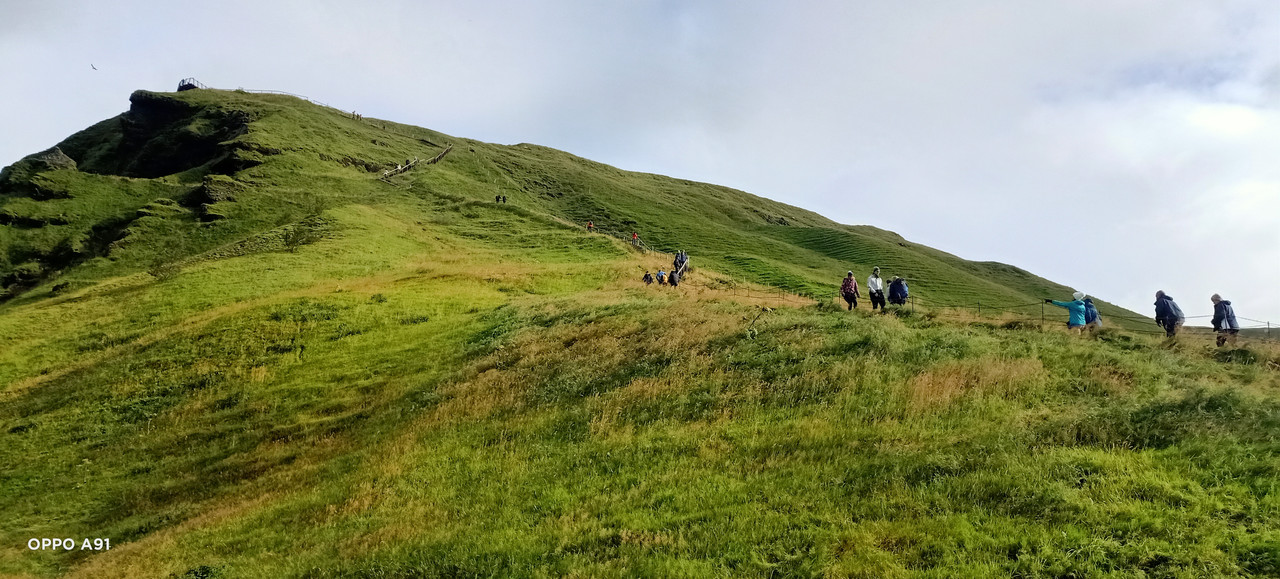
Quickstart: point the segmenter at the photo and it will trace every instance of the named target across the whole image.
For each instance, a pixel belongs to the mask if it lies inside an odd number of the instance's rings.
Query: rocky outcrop
[[[59,147],[55,146],[47,150],[30,155],[7,167],[0,171],[0,193],[33,193],[37,188],[31,181],[37,175],[42,172],[60,169],[69,169],[74,170],[78,167],[76,161],[64,153]]]

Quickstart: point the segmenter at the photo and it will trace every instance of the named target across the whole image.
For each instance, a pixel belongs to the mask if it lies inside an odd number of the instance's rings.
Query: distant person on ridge
[[[1222,299],[1217,293],[1210,297],[1214,307],[1212,322],[1214,330],[1218,333],[1216,344],[1220,347],[1229,342],[1233,346],[1237,344],[1239,330],[1239,326],[1230,301]]]
[[[905,280],[899,276],[895,276],[889,285],[889,292],[888,299],[890,304],[899,305],[905,305],[908,297],[908,288]]]
[[[1083,332],[1086,322],[1086,305],[1084,301],[1086,295],[1082,292],[1077,291],[1073,293],[1073,301],[1069,302],[1062,302],[1050,299],[1045,299],[1045,302],[1068,310],[1069,314],[1069,318],[1067,324],[1069,329],[1079,332]]]
[[[1175,337],[1178,330],[1185,322],[1185,317],[1182,311],[1170,296],[1166,295],[1162,290],[1156,292],[1155,311],[1155,317],[1156,323],[1165,329],[1167,337],[1171,338]]]
[[[843,280],[840,291],[842,296],[848,304],[848,310],[850,311],[856,307],[859,296],[858,285],[855,277],[852,271],[848,271],[846,278]]]
[[[586,225],[588,232],[594,232],[595,227],[593,221],[589,220]]]
[[[635,231],[632,234],[632,240],[633,246],[638,246],[638,235]]]
[[[873,268],[873,272],[867,281],[868,292],[873,312],[878,306],[884,313],[886,301],[884,294],[884,282],[880,275],[880,269],[878,266]]]
[[[1085,305],[1085,314],[1086,330],[1093,331],[1102,327],[1102,323],[1099,312],[1094,305],[1092,299],[1087,297],[1083,300]]]
[[[642,280],[646,285],[651,285],[654,281],[654,279],[650,272],[646,270]]]

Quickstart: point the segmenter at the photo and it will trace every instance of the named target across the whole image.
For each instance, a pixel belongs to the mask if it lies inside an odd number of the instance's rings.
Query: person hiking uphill
[[[593,221],[589,220],[586,224],[586,229],[587,227],[588,232],[594,232],[595,228]]]
[[[1166,295],[1162,290],[1156,292],[1155,311],[1155,316],[1156,324],[1165,329],[1167,337],[1173,338],[1185,321],[1185,317],[1182,311],[1170,296]]]
[[[1068,310],[1069,314],[1069,318],[1067,324],[1069,329],[1078,332],[1082,332],[1086,324],[1086,305],[1084,301],[1086,295],[1082,292],[1076,291],[1073,295],[1073,301],[1067,302],[1062,302],[1050,299],[1045,299],[1045,302]]]
[[[884,280],[879,276],[880,269],[878,266],[873,268],[873,272],[867,281],[868,292],[873,311],[878,307],[884,312],[886,303],[884,293]]]
[[[1238,341],[1239,326],[1230,301],[1222,299],[1218,294],[1211,295],[1211,301],[1214,305],[1214,312],[1212,320],[1213,329],[1218,333],[1216,344],[1219,348],[1228,342],[1234,347]]]
[[[899,276],[895,276],[889,285],[888,298],[890,304],[899,305],[905,305],[908,298],[908,288],[905,280]]]
[[[859,297],[858,285],[855,277],[853,271],[848,271],[847,275],[844,279],[841,286],[841,294],[847,303],[849,312],[857,306],[857,301]]]
[[[667,275],[665,271],[659,270],[657,274],[657,283],[660,285],[666,285],[666,277]]]
[[[673,269],[669,276],[669,282],[673,285],[677,284],[687,272],[688,260],[688,256],[683,250],[679,250],[676,254],[673,263]]]
[[[1102,327],[1101,317],[1093,303],[1092,299],[1087,297],[1083,300],[1085,305],[1085,317],[1086,329],[1093,331]]]
[[[642,278],[642,281],[647,285],[651,285],[654,281],[654,279],[650,272],[646,270],[645,274]]]

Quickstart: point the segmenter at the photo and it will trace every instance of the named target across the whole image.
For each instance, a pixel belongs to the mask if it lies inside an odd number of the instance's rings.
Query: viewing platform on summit
[[[181,79],[178,85],[177,92],[195,89],[208,89],[209,87],[201,83],[193,77]]]

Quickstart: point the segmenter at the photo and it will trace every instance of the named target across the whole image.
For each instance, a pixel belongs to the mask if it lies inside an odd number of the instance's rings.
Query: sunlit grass
[[[176,274],[161,280],[127,258],[66,272],[76,283],[55,296],[45,284],[0,309],[0,575],[44,577],[636,577],[1268,576],[1280,573],[1280,468],[1275,439],[1280,420],[1277,350],[1247,339],[1237,348],[1214,349],[1208,336],[1187,334],[1174,343],[1114,328],[1083,337],[1006,314],[962,317],[922,305],[882,316],[776,290],[815,291],[854,258],[950,273],[970,266],[922,249],[912,258],[890,233],[863,228],[714,235],[725,221],[773,219],[768,227],[832,227],[820,218],[722,189],[629,174],[547,150],[466,142],[440,166],[377,184],[357,168],[290,150],[282,167],[267,163],[241,176],[261,183],[261,198],[227,210],[236,233],[188,252]],[[378,161],[427,151],[447,137],[411,127],[372,128],[339,118],[299,121],[288,100],[268,99],[284,109],[251,134],[264,144]],[[631,217],[652,239],[691,248],[697,268],[681,288],[642,285],[641,273],[670,265],[669,255],[636,252],[623,242],[572,225],[590,211],[607,211],[615,228]],[[110,552],[31,552],[27,538],[111,537]],[[289,247],[280,230],[305,218],[324,220],[323,236]],[[691,202],[723,212],[697,223],[680,207]],[[610,184],[632,184],[644,195],[595,195]],[[986,286],[956,282],[951,297],[985,295]],[[639,205],[649,197],[673,221],[659,221]],[[1041,282],[1023,280],[1008,299],[1039,290]],[[322,208],[289,195],[324,191]],[[511,193],[511,206],[489,204],[496,190]]]

